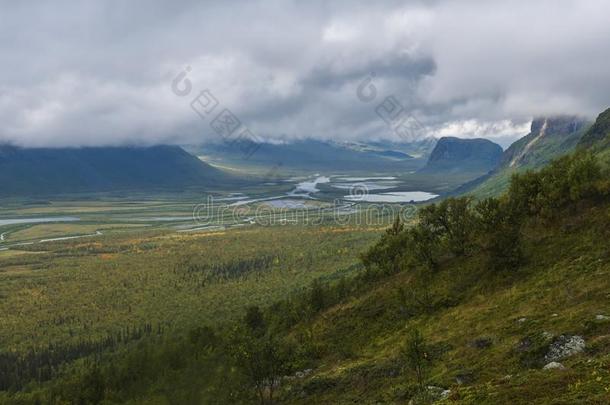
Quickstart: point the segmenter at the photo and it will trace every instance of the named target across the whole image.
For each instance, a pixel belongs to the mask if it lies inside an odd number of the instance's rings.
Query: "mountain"
[[[225,174],[176,146],[130,147],[46,148],[20,148],[12,146],[0,146],[0,196],[42,196],[73,193],[124,191],[180,190],[192,187],[202,187],[219,184],[228,178]]]
[[[498,145],[486,139],[464,139],[453,137],[444,137],[439,139],[435,147],[430,156],[426,165],[420,172],[427,173],[447,173],[468,172],[484,174],[496,167],[500,160],[502,155],[502,148]]]
[[[413,157],[408,151],[408,146],[403,145],[377,144],[357,142],[336,142],[307,139],[283,143],[264,143],[253,153],[249,156],[244,156],[240,149],[226,143],[213,143],[187,149],[208,161],[219,165],[235,167],[261,168],[280,167],[284,170],[329,171],[399,171],[416,170],[424,164],[423,159]]]
[[[499,164],[493,171],[465,184],[456,190],[455,194],[471,193],[483,197],[499,194],[507,189],[510,178],[513,173],[528,169],[536,169],[542,167],[556,157],[566,154],[575,149],[581,138],[591,123],[582,117],[572,116],[538,117],[532,121],[530,133],[512,144],[502,155]]]
[[[384,140],[361,142],[344,142],[338,143],[344,147],[362,151],[370,151],[374,152],[387,151],[394,151],[399,153],[403,153],[415,158],[427,158],[436,145],[437,139],[433,137],[426,137],[418,140],[406,141],[398,141]]]
[[[607,145],[610,141],[610,108],[607,109],[598,116],[595,122],[583,136],[579,143],[579,146],[586,147],[603,144]]]
[[[532,121],[530,133],[511,145],[502,156],[501,167],[540,167],[559,155],[564,154],[574,149],[583,133],[589,124],[588,120],[573,116],[560,116],[549,118],[539,118]]]

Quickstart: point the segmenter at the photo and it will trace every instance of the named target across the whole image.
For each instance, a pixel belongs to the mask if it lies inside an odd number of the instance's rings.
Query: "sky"
[[[392,1],[375,2],[355,0],[321,1],[155,1],[8,1],[0,0],[0,142],[29,147],[46,147],[151,144],[199,144],[229,136],[226,131],[247,131],[260,139],[278,142],[307,138],[342,141],[379,139],[408,140],[423,136],[483,137],[504,142],[527,134],[532,117],[571,114],[592,118],[610,105],[610,2],[603,0],[519,0],[509,1],[472,0]],[[241,127],[223,130],[212,123],[228,116]],[[411,129],[405,132],[397,129],[408,122]]]

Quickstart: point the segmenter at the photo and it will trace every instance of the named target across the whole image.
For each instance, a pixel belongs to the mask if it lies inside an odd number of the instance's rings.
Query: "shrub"
[[[424,392],[426,388],[426,383],[431,360],[429,353],[428,347],[423,336],[419,330],[413,329],[402,350],[401,357],[403,359],[405,367],[415,376],[420,392]]]

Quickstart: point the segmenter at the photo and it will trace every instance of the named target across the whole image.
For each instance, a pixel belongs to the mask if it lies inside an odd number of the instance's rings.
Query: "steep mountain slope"
[[[0,196],[40,196],[73,193],[121,191],[181,190],[188,187],[203,187],[220,183],[228,179],[225,174],[175,146],[133,147],[107,147],[47,149],[43,148],[25,149],[3,145],[0,149]]]
[[[607,146],[610,141],[610,108],[603,111],[605,112],[600,113],[595,122],[583,136],[578,145],[582,147],[603,146]]]
[[[609,170],[610,170],[610,109],[607,109],[598,116],[595,122],[583,136],[578,146],[578,149],[588,151],[594,154],[603,166]],[[610,175],[607,180],[610,182]]]
[[[526,175],[514,180],[518,184],[502,198],[478,203],[469,219],[466,210],[452,210],[470,203],[468,199],[455,200],[443,214],[434,207],[424,212],[414,229],[395,224],[363,258],[369,274],[362,275],[361,283],[348,287],[339,285],[317,294],[325,297],[327,304],[311,324],[304,320],[291,334],[306,333],[313,351],[322,355],[306,378],[288,380],[284,392],[289,403],[313,403],[506,404],[604,404],[610,402],[610,308],[607,291],[610,286],[610,257],[605,239],[610,237],[610,184],[605,181],[609,169],[597,171],[589,153],[579,153],[553,163],[537,174]],[[466,252],[453,250],[461,238],[474,242]],[[526,184],[542,186],[537,196],[528,192]],[[446,234],[438,243],[427,230]],[[503,226],[513,227],[514,234],[505,238]],[[495,215],[496,210],[505,211],[507,222]],[[508,254],[507,246],[519,246]]]
[[[313,330],[314,346],[324,353],[314,373],[303,381],[289,381],[286,402],[302,404],[315,403],[407,403],[416,393],[416,376],[407,368],[404,350],[413,329],[419,329],[429,350],[430,361],[426,366],[427,385],[436,387],[448,397],[443,403],[476,404],[603,404],[610,400],[607,387],[610,382],[610,349],[607,293],[610,270],[607,254],[600,239],[610,236],[604,228],[610,225],[601,213],[587,212],[579,221],[569,220],[550,228],[530,228],[526,251],[530,262],[514,272],[487,273],[481,270],[480,256],[443,264],[439,272],[429,280],[429,293],[436,299],[429,310],[421,310],[408,294],[418,282],[412,273],[401,273],[382,279],[374,286],[322,312],[309,328]],[[563,341],[562,335],[568,339],[577,336],[583,339],[587,351],[557,360],[565,370],[543,370],[545,356],[553,345]],[[564,233],[559,226],[571,226],[572,234]]]
[[[524,170],[540,168],[555,158],[573,150],[590,124],[587,120],[580,117],[569,116],[538,118],[532,121],[530,133],[512,144],[502,155],[499,165],[491,172],[457,189],[454,194],[461,194],[470,193],[481,197],[499,194],[507,189],[511,174]]]
[[[460,172],[485,173],[496,167],[499,162],[502,155],[502,148],[498,145],[486,139],[462,139],[454,137],[444,137],[439,139],[435,147],[430,156],[426,165],[421,171],[425,173],[453,173]]]

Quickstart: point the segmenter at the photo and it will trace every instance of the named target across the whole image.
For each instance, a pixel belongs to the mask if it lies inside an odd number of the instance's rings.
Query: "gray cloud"
[[[364,1],[312,2],[280,1],[190,2],[117,1],[6,2],[0,15],[0,141],[27,146],[44,146],[177,143],[195,143],[214,138],[216,134],[188,106],[199,90],[208,89],[248,127],[262,137],[341,139],[391,138],[396,136],[374,112],[375,105],[388,95],[393,95],[424,124],[429,135],[483,136],[504,139],[523,134],[533,116],[545,114],[578,114],[591,116],[610,105],[610,46],[609,3],[601,0],[551,0],[502,2],[477,0],[421,2],[390,1],[379,4]],[[192,67],[188,77],[194,89],[189,97],[179,97],[171,92],[171,81],[187,66]],[[372,103],[362,103],[356,96],[356,88],[372,71],[379,98]]]

